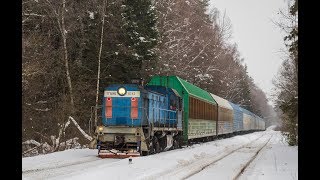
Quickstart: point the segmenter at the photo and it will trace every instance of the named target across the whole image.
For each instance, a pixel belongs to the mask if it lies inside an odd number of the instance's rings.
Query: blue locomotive
[[[114,84],[105,88],[103,97],[102,120],[102,126],[100,126],[96,129],[99,153],[99,157],[122,157],[137,156],[155,153],[172,148],[178,148],[178,138],[182,130],[182,114],[181,99],[178,93],[173,89],[160,86],[143,86],[136,84]]]

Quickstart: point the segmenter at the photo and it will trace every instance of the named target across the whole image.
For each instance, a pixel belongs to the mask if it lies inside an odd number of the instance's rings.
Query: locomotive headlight
[[[126,93],[126,89],[124,87],[120,87],[118,90],[118,94],[121,96],[124,96]]]
[[[99,126],[98,129],[98,131],[103,131],[103,126]]]

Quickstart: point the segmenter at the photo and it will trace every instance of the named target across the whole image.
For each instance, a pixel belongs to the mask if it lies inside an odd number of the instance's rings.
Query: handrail
[[[99,110],[98,109],[102,108],[102,105],[98,105],[100,106],[91,106],[91,110],[89,111],[91,111],[91,115],[90,116],[88,130],[89,134],[91,134],[92,124],[94,122],[92,122],[94,111],[95,109]],[[97,126],[97,124],[94,125]]]

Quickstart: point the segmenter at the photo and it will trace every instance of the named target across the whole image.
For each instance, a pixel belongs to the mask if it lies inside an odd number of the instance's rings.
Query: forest
[[[143,78],[146,82],[154,75],[176,75],[210,92],[237,104],[262,117],[270,117],[275,113],[265,94],[248,74],[246,65],[236,45],[228,40],[232,37],[232,24],[227,15],[216,8],[210,8],[208,0],[98,0],[85,1],[77,0],[22,0],[22,142],[26,145],[46,146],[45,152],[58,151],[73,143],[82,146],[89,143],[90,137],[95,130],[91,122],[101,120],[101,113],[99,108],[104,87],[114,83],[129,83],[132,78]],[[271,125],[270,119],[266,119],[266,126]]]

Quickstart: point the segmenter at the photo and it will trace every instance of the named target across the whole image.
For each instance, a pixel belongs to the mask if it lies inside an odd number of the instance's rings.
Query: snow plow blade
[[[139,157],[140,155],[140,153],[138,152],[114,152],[106,150],[102,150],[98,153],[98,157],[103,158],[113,158],[122,159],[132,157]]]

